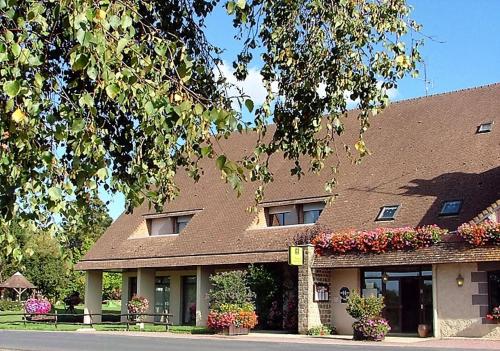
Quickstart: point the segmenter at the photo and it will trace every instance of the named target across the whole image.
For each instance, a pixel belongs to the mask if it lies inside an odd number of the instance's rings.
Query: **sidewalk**
[[[265,342],[288,343],[311,344],[350,345],[352,346],[361,345],[379,346],[385,348],[407,346],[412,346],[422,348],[465,349],[483,349],[500,350],[500,340],[471,338],[448,338],[444,339],[409,337],[388,337],[382,342],[375,342],[353,341],[351,336],[347,335],[317,336],[309,336],[293,334],[271,333],[266,333],[258,332],[240,336],[206,335],[179,334],[169,333],[139,332],[113,331],[81,331],[78,333],[88,333],[108,335],[124,335],[142,337],[190,339],[217,340],[226,340],[246,342]]]

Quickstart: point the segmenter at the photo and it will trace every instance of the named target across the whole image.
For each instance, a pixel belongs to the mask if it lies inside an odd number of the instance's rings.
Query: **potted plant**
[[[424,338],[429,337],[431,330],[431,326],[428,324],[419,324],[418,327],[418,333],[419,337]]]
[[[41,297],[37,298],[31,298],[27,300],[24,304],[24,308],[26,313],[31,315],[30,318],[32,320],[44,320],[48,317],[44,316],[44,315],[50,312],[52,307],[49,301],[44,298]]]
[[[232,271],[228,272],[224,272],[213,275],[209,278],[213,287],[208,294],[210,305],[210,309],[207,324],[210,329],[229,335],[237,335],[248,334],[250,329],[253,329],[257,323],[257,316],[255,312],[254,295],[246,284],[246,272],[240,271]]]
[[[131,316],[131,320],[135,321],[139,323],[141,329],[143,329],[144,325],[143,323],[144,317],[142,314],[146,312],[149,306],[149,301],[145,297],[134,295],[131,299],[127,304],[128,312]]]
[[[380,341],[384,340],[386,335],[391,329],[387,320],[381,316],[384,306],[383,297],[369,296],[371,297],[362,297],[355,291],[348,297],[346,312],[356,320],[353,324],[353,340],[361,340]]]

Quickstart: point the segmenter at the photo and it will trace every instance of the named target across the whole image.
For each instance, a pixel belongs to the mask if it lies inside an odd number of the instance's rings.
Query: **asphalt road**
[[[142,337],[122,335],[111,335],[65,332],[33,332],[0,330],[0,350],[61,351],[155,351],[230,351],[238,350],[247,351],[330,351],[352,350],[375,351],[390,350],[421,351],[431,351],[444,350],[440,348],[416,347],[408,345],[396,346],[384,344],[368,345],[305,344],[301,343],[262,342],[225,339],[217,339],[161,337]],[[467,349],[456,349],[452,351],[464,351]]]

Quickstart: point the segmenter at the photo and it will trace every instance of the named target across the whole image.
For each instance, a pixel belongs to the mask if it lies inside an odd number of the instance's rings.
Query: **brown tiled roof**
[[[494,213],[496,211],[500,211],[500,199],[493,203],[485,209],[478,215],[471,220],[471,222],[476,223],[478,223],[484,220],[490,215]]]
[[[339,184],[335,190],[338,196],[335,202],[323,211],[318,223],[337,229],[353,228],[366,229],[382,226],[417,226],[427,224],[435,224],[452,230],[462,223],[470,221],[500,197],[500,83],[488,86],[394,103],[385,111],[372,119],[372,126],[364,137],[372,154],[364,159],[361,165],[354,165],[345,157],[341,156]],[[122,214],[98,241],[77,267],[81,269],[97,269],[110,267],[148,265],[211,264],[216,256],[219,264],[236,262],[228,254],[238,253],[259,261],[276,252],[284,252],[297,233],[304,231],[303,227],[276,228],[248,230],[257,216],[245,210],[253,204],[254,184],[246,184],[243,195],[239,198],[221,179],[213,160],[203,160],[204,174],[196,184],[181,171],[177,177],[181,192],[179,197],[165,207],[166,212],[200,209],[179,236],[128,239],[134,230],[143,224],[144,215],[151,213],[146,205],[136,209],[133,214]],[[324,182],[330,177],[326,170],[319,175],[307,174],[300,179],[290,176],[290,164],[279,155],[274,155],[271,160],[275,181],[267,187],[265,201],[272,202],[324,196]],[[235,160],[251,152],[254,142],[254,134],[232,135],[232,137],[220,142],[220,148]],[[461,214],[451,217],[438,217],[442,201],[463,199]],[[375,218],[382,205],[402,204],[396,219],[391,222],[376,222]],[[358,127],[355,111],[350,111],[346,119],[347,129],[352,134],[343,136],[341,141],[353,144]],[[476,135],[477,125],[490,121],[495,121],[492,132]],[[285,255],[277,254],[275,259],[286,260]]]
[[[430,247],[411,251],[395,251],[379,254],[348,254],[333,256],[316,256],[314,260],[313,267],[318,268],[346,268],[401,265],[416,265],[446,263],[457,263],[496,261],[500,260],[500,246],[470,248],[467,244],[455,242],[456,243],[440,243]]]

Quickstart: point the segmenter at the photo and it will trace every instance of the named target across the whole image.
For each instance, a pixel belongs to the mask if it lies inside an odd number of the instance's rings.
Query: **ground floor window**
[[[197,280],[196,276],[183,276],[182,279],[182,323],[186,325],[194,325],[196,322],[196,300]]]
[[[165,313],[169,313],[170,309],[170,277],[156,277],[155,282],[155,298],[154,313],[158,314]],[[162,318],[159,316],[155,316],[155,322],[161,322]]]
[[[492,271],[488,273],[488,281],[489,295],[489,299],[490,311],[493,307],[497,307],[500,306],[500,270],[496,270],[498,271]]]
[[[130,301],[133,296],[137,294],[137,277],[129,277],[128,288],[128,301]]]
[[[426,324],[432,327],[433,314],[432,295],[432,268],[429,266],[402,266],[398,267],[381,267],[365,269],[362,275],[362,293],[366,296],[371,295],[384,296],[386,307],[384,311],[384,315],[388,320],[393,333],[416,333],[418,329],[418,324]]]

